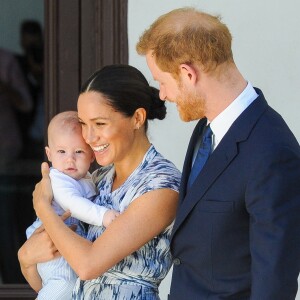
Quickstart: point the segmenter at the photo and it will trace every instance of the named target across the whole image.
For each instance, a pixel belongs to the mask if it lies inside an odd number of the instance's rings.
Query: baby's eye
[[[76,153],[80,153],[78,154],[83,153],[85,152],[82,150],[77,150]]]
[[[65,151],[63,150],[59,150],[56,152],[61,153],[65,153]]]

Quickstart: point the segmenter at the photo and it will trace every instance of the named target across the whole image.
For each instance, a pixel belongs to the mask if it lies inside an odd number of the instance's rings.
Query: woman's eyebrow
[[[96,117],[89,119],[90,121],[103,120],[107,120],[110,118],[106,117],[105,117],[100,116]],[[83,120],[79,117],[78,116],[79,121],[81,121]]]

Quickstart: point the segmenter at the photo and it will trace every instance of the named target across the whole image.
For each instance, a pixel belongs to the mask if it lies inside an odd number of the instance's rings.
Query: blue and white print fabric
[[[125,258],[112,268],[99,277],[93,280],[81,281],[78,278],[73,294],[73,299],[98,300],[117,300],[121,299],[126,300],[155,300],[159,299],[158,292],[158,287],[162,279],[167,275],[172,263],[172,259],[170,251],[170,237],[173,223],[164,230],[164,231],[135,252]],[[111,192],[115,171],[113,166],[102,168],[94,172],[93,176],[98,188],[100,192],[95,201],[96,203],[118,211],[122,213],[134,201],[142,195],[150,191],[164,188],[171,189],[178,192],[180,183],[180,173],[176,167],[169,161],[162,157],[156,150],[152,144],[142,160],[142,162],[122,185],[117,189]],[[102,226],[91,226],[90,224],[87,236],[89,240],[93,241],[104,232],[105,228]]]

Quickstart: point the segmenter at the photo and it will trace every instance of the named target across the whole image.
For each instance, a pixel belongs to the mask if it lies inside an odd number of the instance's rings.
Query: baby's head
[[[68,111],[57,114],[50,122],[48,128],[48,144],[45,148],[48,159],[54,168],[77,180],[83,178],[87,173],[91,164],[94,160],[94,154],[91,148],[84,140],[81,133],[81,126],[78,120],[77,112],[73,111]]]

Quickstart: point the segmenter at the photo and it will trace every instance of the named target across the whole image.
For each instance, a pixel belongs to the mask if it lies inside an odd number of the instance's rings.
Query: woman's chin
[[[113,161],[109,160],[103,156],[103,155],[96,152],[95,153],[95,157],[98,165],[99,164],[101,166],[107,166],[111,164],[112,162]]]

